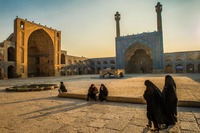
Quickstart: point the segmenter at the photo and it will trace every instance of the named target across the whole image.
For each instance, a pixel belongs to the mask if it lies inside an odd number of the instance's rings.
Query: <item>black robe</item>
[[[64,84],[62,82],[60,86],[60,91],[63,92],[67,92],[67,90]]]
[[[167,116],[167,125],[174,125],[175,123],[176,121],[177,123],[177,106],[178,100],[176,92],[176,85],[173,79],[170,75],[168,75],[164,78],[166,78],[165,80],[165,84],[164,88],[162,92],[164,100],[166,106]]]
[[[88,88],[87,100],[91,99],[90,98],[94,100],[97,100],[97,98],[96,94],[98,93],[98,89],[94,86],[90,86],[89,90]]]
[[[165,124],[166,122],[166,113],[163,99],[161,91],[150,81],[148,80],[145,81],[146,89],[143,96],[146,101],[147,105],[147,117],[149,121],[149,125],[151,128],[151,121],[152,121],[154,125],[154,129],[155,128],[159,130],[159,128],[158,124]]]
[[[107,88],[106,88],[104,85],[102,90],[100,87],[99,99],[100,101],[104,101],[107,100],[108,92]]]

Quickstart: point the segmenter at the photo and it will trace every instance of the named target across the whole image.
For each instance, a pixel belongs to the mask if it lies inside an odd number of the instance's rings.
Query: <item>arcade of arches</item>
[[[175,73],[185,73],[183,72],[190,73],[195,73],[195,65],[191,63],[187,64],[184,68],[184,65],[180,64],[175,65]],[[168,63],[165,67],[165,72],[168,73],[173,73],[173,66],[169,64]],[[200,64],[198,64],[197,68],[197,72],[200,73]]]
[[[44,30],[40,29],[33,32],[30,36],[28,40],[28,76],[53,76],[54,74],[54,63],[53,65],[54,59],[54,52],[53,43],[50,37]]]
[[[169,53],[165,53],[165,58],[164,56],[165,62],[165,71],[163,72],[168,73],[200,73],[200,51],[189,51],[185,52],[179,52]]]
[[[148,47],[141,45],[137,45],[133,46],[134,47],[128,49],[125,56],[126,56],[126,60],[125,69],[126,73],[152,73],[152,66],[153,68],[152,57],[151,51]]]

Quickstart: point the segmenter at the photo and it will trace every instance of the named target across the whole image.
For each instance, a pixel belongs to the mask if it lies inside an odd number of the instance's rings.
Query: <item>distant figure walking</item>
[[[97,100],[97,96],[96,95],[98,92],[98,90],[94,84],[91,84],[91,85],[88,90],[87,98],[87,102],[89,99]]]
[[[60,87],[58,91],[60,92],[58,93],[67,92],[67,90],[63,82],[60,82]]]
[[[176,92],[176,84],[174,80],[170,75],[166,75],[165,78],[165,84],[162,92],[164,101],[166,106],[167,114],[167,121],[166,125],[168,126],[173,125],[175,125],[175,122],[177,122],[177,104],[178,100]]]
[[[107,99],[108,94],[108,90],[104,84],[101,84],[100,88],[99,99],[101,101],[106,101]]]

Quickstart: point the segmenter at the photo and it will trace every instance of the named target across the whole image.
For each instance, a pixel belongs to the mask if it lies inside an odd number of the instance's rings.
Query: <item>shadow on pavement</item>
[[[22,116],[31,114],[38,113],[38,112],[42,114],[26,118],[27,119],[33,119],[41,117],[43,117],[59,113],[61,113],[73,110],[84,107],[93,105],[94,104],[96,103],[89,103],[85,101],[86,102],[80,102],[82,103],[78,102],[77,104],[77,102],[65,104],[55,106],[51,107],[45,108],[31,112],[20,115]]]

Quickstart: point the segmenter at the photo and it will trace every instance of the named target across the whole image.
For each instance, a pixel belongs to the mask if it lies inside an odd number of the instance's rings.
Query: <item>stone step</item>
[[[132,97],[128,97],[112,96],[108,96],[107,101],[110,102],[122,102],[127,103],[142,104],[146,104],[146,101],[141,97],[136,98]],[[87,99],[87,95],[85,94],[80,94],[74,93],[65,92],[58,94],[58,97],[66,98],[70,98],[81,99],[85,100]],[[198,107],[199,109],[200,105],[200,101],[193,101],[179,100],[178,102],[178,106],[181,107]]]

